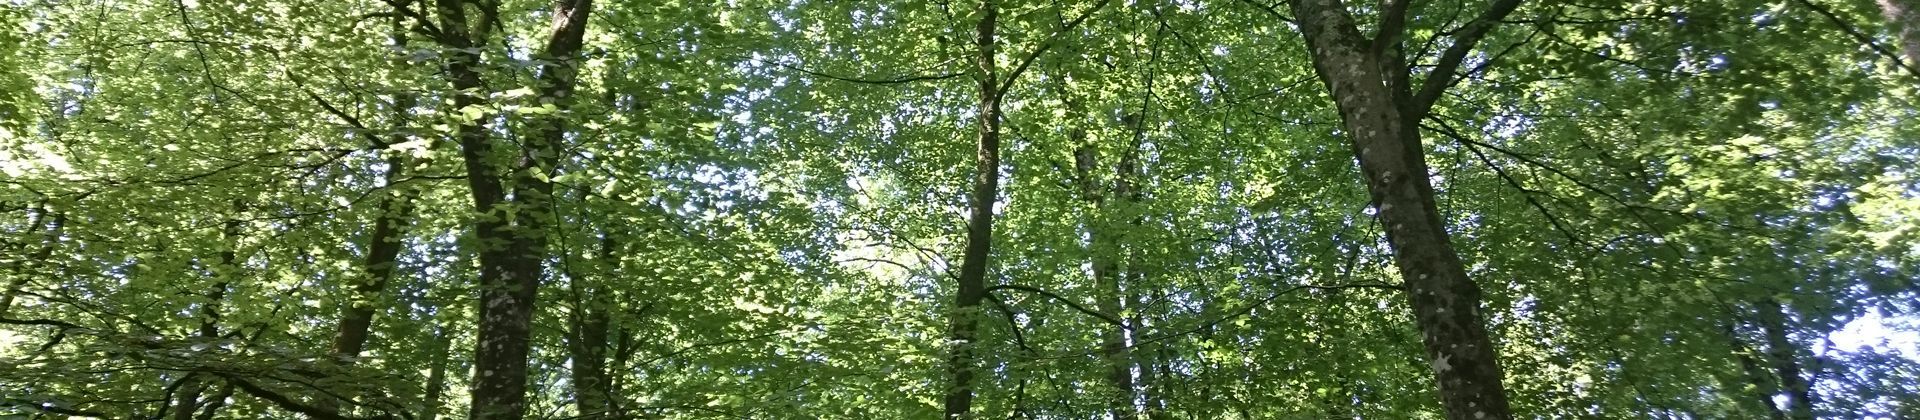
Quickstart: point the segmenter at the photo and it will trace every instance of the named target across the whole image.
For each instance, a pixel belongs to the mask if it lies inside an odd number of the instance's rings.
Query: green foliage
[[[464,413],[474,366],[479,218],[552,213],[548,239],[531,355],[530,417],[591,416],[575,407],[582,320],[603,313],[616,418],[935,418],[945,389],[946,329],[962,247],[976,131],[975,4],[911,1],[604,2],[593,9],[572,107],[539,96],[537,54],[551,24],[547,2],[504,1],[481,62],[483,104],[456,109],[441,66],[450,56],[407,13],[438,14],[427,2],[27,1],[0,10],[0,285],[0,414],[154,418],[200,383],[207,418],[294,418],[331,403],[349,417]],[[1438,197],[1456,248],[1480,285],[1516,412],[1529,417],[1765,418],[1785,392],[1779,359],[1799,366],[1824,417],[1912,417],[1920,407],[1920,361],[1887,348],[1836,346],[1834,335],[1864,320],[1887,320],[1910,338],[1920,266],[1919,80],[1886,53],[1897,33],[1868,2],[1700,1],[1597,3],[1528,2],[1485,40],[1422,127]],[[989,284],[998,287],[981,314],[979,417],[1100,418],[1116,410],[1177,418],[1441,418],[1435,386],[1386,244],[1332,106],[1284,9],[1246,1],[1018,2],[1001,3],[1001,75],[1033,59],[1006,95],[1003,175]],[[483,160],[517,164],[530,125],[567,120],[552,209],[474,212],[455,126],[485,121],[501,146]],[[394,278],[377,296],[356,298],[383,199],[413,197]],[[1405,38],[1410,65],[1432,66],[1451,32],[1482,2],[1419,1],[1410,9]],[[328,352],[343,310],[356,304],[378,308],[366,352],[347,364]],[[1112,388],[1100,338],[1124,322],[1134,390]],[[1117,266],[1118,292],[1103,289],[1093,267],[1107,260]],[[1366,32],[1383,18],[1370,2],[1352,2]],[[1059,30],[1081,13],[1094,14],[1067,34]],[[1137,406],[1109,407],[1118,392]],[[1078,175],[1083,152],[1095,167]]]

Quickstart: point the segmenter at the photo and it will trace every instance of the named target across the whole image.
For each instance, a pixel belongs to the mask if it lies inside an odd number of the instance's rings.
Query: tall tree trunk
[[[231,282],[238,267],[237,255],[238,240],[243,222],[239,218],[246,208],[245,203],[237,199],[232,203],[234,215],[223,224],[221,237],[224,248],[218,253],[218,263],[212,270],[216,281],[201,295],[205,300],[198,309],[200,321],[197,332],[199,337],[206,340],[219,338],[219,322],[222,317],[222,307]],[[201,400],[202,394],[213,381],[191,375],[181,380],[186,382],[179,387],[174,405],[173,414],[175,420],[193,420],[194,414],[206,401]]]
[[[1740,360],[1747,385],[1753,387],[1753,392],[1749,393],[1768,414],[1768,419],[1783,420],[1787,417],[1772,400],[1772,396],[1778,394],[1778,387],[1761,363],[1753,357],[1752,351],[1739,336],[1733,324],[1725,326],[1725,332],[1734,352]]]
[[[982,16],[976,26],[978,96],[977,110],[978,126],[977,159],[971,194],[966,246],[961,267],[950,329],[951,352],[948,369],[952,382],[945,397],[944,417],[948,419],[970,419],[976,361],[974,356],[980,306],[985,294],[985,282],[992,242],[993,207],[998,195],[1001,115],[999,83],[995,64],[997,43],[996,32],[998,9],[994,0],[986,0],[981,2]]]
[[[343,364],[351,364],[363,351],[376,310],[375,302],[383,298],[403,246],[404,237],[411,222],[412,202],[415,192],[395,186],[410,165],[408,160],[398,153],[387,159],[384,183],[391,191],[380,201],[367,247],[368,252],[361,268],[363,274],[353,286],[349,304],[344,310],[332,346],[332,352]],[[412,94],[402,92],[395,100],[392,111],[392,125],[397,128],[403,126],[413,111],[415,100]],[[393,44],[398,48],[406,48],[408,40],[404,31],[396,29]],[[388,142],[396,144],[407,140],[403,134],[395,134]]]
[[[1117,317],[1122,316],[1126,296],[1121,285],[1120,244],[1110,226],[1105,196],[1108,192],[1095,171],[1099,167],[1097,152],[1091,145],[1083,144],[1075,152],[1076,181],[1080,184],[1082,197],[1093,207],[1086,223],[1093,275],[1096,285],[1096,310]],[[1115,389],[1107,410],[1114,419],[1131,420],[1139,417],[1134,405],[1133,362],[1128,345],[1126,325],[1103,325],[1100,330],[1102,354],[1108,365],[1107,381]],[[1084,143],[1086,135],[1077,129],[1072,135],[1076,143]]]
[[[517,163],[504,171],[489,162],[495,153],[485,117],[462,123],[454,133],[461,147],[475,209],[480,215],[473,225],[481,244],[480,303],[475,355],[476,374],[471,387],[471,419],[522,419],[526,409],[527,373],[531,324],[547,251],[546,221],[550,216],[553,171],[566,129],[564,113],[572,104],[577,61],[592,4],[590,0],[560,0],[553,3],[548,37],[537,58],[543,61],[537,80],[538,99],[552,103],[560,111],[531,124],[533,132],[526,135]],[[453,104],[456,111],[483,104],[479,52],[491,41],[490,31],[499,25],[497,3],[438,0],[436,7],[440,22],[436,38],[449,52],[443,69],[455,91]],[[510,176],[513,195],[509,202],[506,182]],[[479,14],[470,19],[469,6]]]
[[[1798,347],[1788,336],[1788,328],[1787,315],[1782,305],[1777,301],[1769,298],[1759,302],[1756,306],[1760,326],[1767,342],[1766,354],[1779,380],[1780,390],[1785,392],[1787,400],[1783,410],[1789,418],[1796,420],[1810,420],[1814,418],[1814,405],[1816,401],[1809,382],[1806,378],[1798,358]]]
[[[436,320],[434,324],[434,340],[425,393],[419,413],[419,417],[423,420],[436,420],[443,405],[441,401],[444,397],[444,391],[447,379],[446,375],[451,349],[450,341],[452,337],[448,333],[444,324]]]
[[[568,273],[573,300],[574,310],[569,320],[568,345],[572,373],[570,382],[579,418],[614,418],[611,402],[612,396],[607,365],[611,340],[611,313],[614,302],[608,294],[610,289],[583,284],[586,279],[576,273]],[[612,279],[615,265],[615,243],[610,239],[602,239],[594,276]]]
[[[1397,56],[1399,48],[1380,48],[1395,43],[1399,33],[1384,32],[1378,41],[1363,38],[1341,0],[1289,0],[1301,33],[1306,39],[1315,68],[1332,95],[1365,176],[1372,201],[1376,204],[1417,322],[1447,416],[1454,420],[1512,419],[1496,354],[1479,312],[1481,293],[1452,247],[1434,197],[1417,125],[1449,83],[1460,62],[1485,33],[1518,5],[1518,0],[1501,0],[1460,30],[1417,96],[1408,91],[1408,74]],[[1399,6],[1389,4],[1383,14],[1389,16],[1405,12],[1403,0]],[[1404,22],[1388,20],[1382,27],[1396,27]]]
[[[384,183],[390,191],[380,200],[366,248],[368,250],[361,268],[362,274],[352,286],[347,304],[343,311],[330,349],[335,360],[343,366],[351,366],[363,351],[368,341],[373,320],[379,308],[375,303],[385,298],[387,286],[398,264],[397,260],[404,246],[405,236],[412,219],[413,201],[418,193],[415,189],[396,186],[413,162],[402,154],[394,154],[386,160],[386,170],[383,175]],[[391,125],[397,128],[405,125],[416,104],[413,94],[403,92],[398,95],[393,104]],[[316,405],[329,413],[339,413],[341,401],[324,397]],[[407,45],[406,31],[395,28],[394,47],[405,49]],[[395,134],[387,141],[393,145],[407,140],[405,134]],[[404,64],[406,60],[396,60]]]
[[[1895,33],[1896,39],[1900,45],[1901,53],[1909,65],[1920,66],[1920,0],[1877,0],[1885,17]]]

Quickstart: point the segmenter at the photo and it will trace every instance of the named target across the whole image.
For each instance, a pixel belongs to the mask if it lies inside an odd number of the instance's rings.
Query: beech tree
[[[1920,114],[1912,2],[1807,0],[1569,2],[1493,1],[733,1],[721,3],[463,0],[73,2],[28,0],[0,9],[0,418],[416,418],[1119,418],[1904,418],[1920,416],[1920,350],[1914,347],[1920,229]]]

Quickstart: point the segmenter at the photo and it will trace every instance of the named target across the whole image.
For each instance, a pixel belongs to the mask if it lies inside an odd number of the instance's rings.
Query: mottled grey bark
[[[1451,44],[1416,93],[1397,46],[1399,21],[1384,22],[1381,27],[1390,29],[1373,40],[1363,37],[1341,0],[1289,0],[1298,26],[1307,42],[1316,71],[1330,92],[1343,121],[1344,135],[1351,141],[1406,289],[1447,417],[1456,420],[1512,419],[1494,346],[1480,315],[1481,292],[1452,246],[1436,203],[1417,126],[1450,83],[1457,68],[1481,37],[1518,6],[1519,0],[1496,0],[1485,13],[1454,32]],[[1383,15],[1405,19],[1405,1],[1385,3]]]

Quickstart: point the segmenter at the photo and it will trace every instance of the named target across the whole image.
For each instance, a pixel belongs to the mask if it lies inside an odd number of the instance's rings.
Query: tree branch
[[[1073,301],[1059,295],[1034,287],[1010,284],[987,287],[983,292],[989,296],[996,290],[1018,290],[1036,294],[1056,300],[1079,312],[1092,316],[1114,326],[1131,331],[1133,328],[1116,317],[1087,308]]]
[[[1497,0],[1482,14],[1466,24],[1454,35],[1451,45],[1443,52],[1440,59],[1426,79],[1410,105],[1411,113],[1402,117],[1414,120],[1423,117],[1434,105],[1444,91],[1454,83],[1454,77],[1467,55],[1471,53],[1479,41],[1520,5],[1522,0]]]
[[[1050,35],[1025,56],[1015,69],[1009,73],[996,90],[996,101],[1002,98],[1024,72],[1030,68],[1037,58],[1043,54],[1060,38],[1066,33],[1074,29],[1094,14],[1098,12],[1111,2],[1111,0],[1102,0],[1084,13],[1068,22],[1061,28]]]
[[[855,83],[882,85],[901,84],[925,81],[949,79],[965,75],[967,73],[952,73],[929,75],[907,76],[889,79],[875,79],[855,77],[844,77],[815,71],[796,66],[780,63],[776,63],[779,67],[817,77],[834,80]]]
[[[388,414],[370,417],[348,417],[310,405],[304,404],[255,384],[237,375],[226,373],[218,373],[221,377],[231,384],[250,395],[273,403],[282,409],[306,415],[312,418],[322,420],[372,420],[411,419],[411,415],[403,413],[399,416]]]
[[[1908,63],[1901,59],[1899,55],[1882,45],[1870,36],[1862,32],[1845,20],[1834,13],[1828,8],[1814,3],[1810,0],[1796,0],[1796,2],[1810,9],[1826,18],[1842,30],[1883,57],[1893,62],[1896,66],[1904,69],[1916,77],[1920,77],[1920,68],[1916,68],[1914,64]]]

